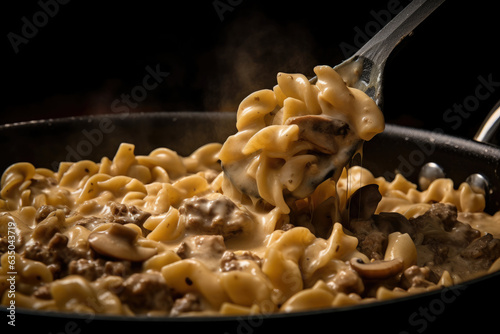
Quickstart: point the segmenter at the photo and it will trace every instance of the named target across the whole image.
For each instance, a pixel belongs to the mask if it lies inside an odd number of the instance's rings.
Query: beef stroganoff
[[[373,101],[361,91],[348,87],[331,67],[319,66],[314,69],[318,79],[313,85],[301,74],[279,74],[275,89],[256,91],[241,102],[237,114],[237,132],[223,144],[211,143],[203,146],[188,156],[181,156],[167,148],[158,148],[146,155],[136,154],[134,144],[122,143],[112,159],[104,157],[99,161],[62,162],[56,172],[26,162],[16,163],[8,168],[1,177],[0,208],[0,293],[2,305],[9,306],[8,282],[9,272],[16,272],[16,306],[44,311],[153,316],[224,315],[288,312],[368,303],[446,287],[500,269],[500,212],[493,215],[484,212],[485,197],[473,191],[467,183],[455,185],[451,179],[436,179],[423,191],[399,174],[390,182],[360,166],[350,166],[349,159],[369,140],[384,129],[383,115]]]

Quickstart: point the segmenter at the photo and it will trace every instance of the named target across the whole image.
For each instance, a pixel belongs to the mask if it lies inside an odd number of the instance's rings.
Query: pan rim
[[[103,114],[44,119],[10,123],[0,125],[0,132],[7,129],[60,126],[70,123],[80,123],[84,124],[106,118],[116,121],[128,121],[132,119],[151,118],[149,119],[162,118],[207,117],[235,118],[237,114],[233,112],[199,111],[160,111],[158,112],[146,112],[126,114]],[[433,138],[435,143],[451,150],[459,148],[464,148],[463,152],[481,152],[497,162],[500,157],[500,148],[490,144],[423,129],[419,129],[393,124],[386,124],[386,128],[380,136],[396,137],[408,140],[416,139],[425,140]],[[300,311],[288,313],[276,313],[265,315],[266,319],[278,319],[290,317],[299,317],[315,315],[341,314],[361,309],[372,308],[399,303],[406,301],[439,295],[443,289],[441,288],[436,290],[414,294],[389,300],[377,301],[349,306],[334,307],[305,311]],[[264,315],[211,316],[165,317],[111,315],[94,314],[91,319],[101,321],[133,321],[162,322],[218,322],[237,321],[244,317],[249,319],[263,316]],[[25,316],[40,316],[57,319],[86,319],[90,315],[56,311],[45,311],[20,308],[15,311]],[[487,280],[500,280],[500,270],[448,287],[448,289],[455,289],[463,285],[475,285]],[[6,307],[0,305],[0,313],[4,314],[9,312]]]
[[[84,115],[55,118],[40,119],[0,124],[0,131],[5,129],[29,127],[50,126],[76,122],[87,123],[105,118],[113,120],[125,121],[129,119],[153,118],[173,118],[171,119],[190,117],[205,117],[205,116],[234,118],[236,121],[236,112],[230,111],[153,111],[132,113],[114,114],[102,114]],[[486,154],[490,150],[495,153],[500,153],[500,147],[489,143],[477,141],[467,138],[446,134],[439,128],[434,130],[422,129],[396,124],[386,123],[384,131],[376,136],[383,136],[389,133],[393,133],[409,139],[413,137],[425,139],[433,138],[435,142],[456,146],[455,141],[459,144],[470,145],[484,148]]]
[[[424,300],[424,299],[442,295],[444,291],[454,291],[466,287],[480,284],[485,281],[496,280],[500,280],[500,270],[447,287],[442,287],[429,291],[409,294],[409,295],[390,299],[345,306],[320,308],[316,309],[283,313],[280,312],[267,314],[227,315],[199,315],[175,317],[169,316],[158,316],[136,315],[132,316],[120,315],[92,314],[76,313],[59,311],[37,310],[25,308],[16,308],[16,314],[28,316],[42,316],[47,318],[72,320],[84,320],[91,317],[92,321],[114,321],[151,322],[155,323],[162,322],[191,323],[189,322],[230,322],[239,321],[243,318],[247,319],[258,318],[263,318],[272,320],[285,319],[291,317],[302,317],[343,314],[365,309],[374,309],[395,304],[407,302],[418,299]],[[0,306],[0,313],[9,314],[6,306]]]

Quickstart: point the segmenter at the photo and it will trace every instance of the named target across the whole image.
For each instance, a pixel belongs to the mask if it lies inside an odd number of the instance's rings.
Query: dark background
[[[72,0],[59,8],[16,53],[8,37],[10,33],[21,35],[25,21],[33,22],[33,15],[43,10],[37,1],[10,1],[2,3],[1,17],[2,27],[0,124],[40,119],[113,113],[113,101],[141,86],[149,66],[170,74],[130,112],[163,111],[235,111],[240,101],[254,90],[274,87],[277,72],[299,72],[311,76],[313,67],[319,64],[336,65],[347,57],[339,45],[360,46],[358,32],[378,24],[373,13],[381,13],[396,0],[350,1],[299,1],[219,0],[234,5],[220,17],[213,5],[214,1],[144,1],[124,2]],[[496,1],[447,1],[398,48],[386,67],[384,112],[387,122],[432,130],[438,129],[450,134],[471,138],[493,106],[500,100],[500,86],[496,86],[487,98],[479,100],[477,92],[486,93],[479,77],[500,84],[499,17]],[[460,298],[461,302],[446,305],[446,312],[429,325],[429,331],[454,330],[450,323],[479,326],[488,323],[496,309],[477,302],[475,296],[488,296],[495,301],[499,290],[491,287],[491,281],[473,285]],[[426,299],[381,309],[390,319],[382,324],[397,330],[421,331],[421,327],[409,327],[408,313],[439,301],[433,294]],[[363,314],[348,318],[355,328],[372,327],[381,315],[368,307]],[[65,329],[63,322],[44,317],[37,326],[53,332]],[[145,322],[113,322],[111,329],[118,330],[119,326],[144,330]],[[477,100],[471,111],[460,115],[452,110],[457,107]],[[99,321],[80,327],[86,332],[103,327]],[[288,329],[305,318],[288,318]],[[30,319],[19,317],[19,325],[28,324]],[[342,313],[332,320],[350,316]],[[408,0],[400,0],[400,6],[406,5]],[[56,0],[40,0],[45,4]],[[317,318],[307,320],[319,324]]]
[[[106,2],[73,0],[55,7],[55,0],[7,2],[3,6],[2,14],[3,29],[2,92],[0,124],[38,119],[120,112],[171,111],[235,111],[240,101],[254,90],[275,86],[277,72],[299,72],[313,77],[312,67],[319,64],[336,65],[348,56],[341,46],[349,45],[356,49],[380,22],[392,7],[402,8],[408,0],[356,1],[272,1],[242,0]],[[500,76],[497,9],[495,2],[462,2],[448,0],[422,24],[397,49],[385,68],[384,112],[387,122],[434,130],[441,129],[446,133],[471,138],[491,109],[500,98]],[[141,85],[147,73],[146,66],[170,73],[133,108],[112,109],[113,102]],[[38,19],[37,34],[18,45],[17,54],[8,36],[22,36],[26,21],[33,23]],[[489,93],[482,85],[480,78],[498,83]],[[52,10],[51,16],[38,13],[43,10],[41,3],[46,3]],[[452,109],[468,103],[469,111],[460,114]],[[489,96],[476,97],[478,91]]]

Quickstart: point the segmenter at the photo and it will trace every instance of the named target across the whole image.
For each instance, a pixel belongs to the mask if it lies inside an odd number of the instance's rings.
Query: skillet
[[[223,317],[159,318],[79,315],[16,309],[15,315],[16,329],[29,328],[36,323],[37,333],[84,333],[111,329],[116,332],[155,329],[171,332],[203,330],[215,333],[261,333],[277,330],[295,332],[306,330],[316,332],[333,332],[342,329],[356,332],[379,330],[391,333],[411,333],[434,332],[472,326],[476,329],[491,328],[495,321],[496,307],[500,298],[500,271],[449,288],[393,300],[362,305],[287,314]],[[158,147],[166,147],[176,151],[182,156],[188,155],[201,145],[211,142],[223,143],[228,136],[236,132],[235,124],[236,114],[228,112],[158,112],[137,114],[119,114],[44,120],[4,125],[0,126],[0,170],[4,170],[13,163],[23,161],[32,162],[36,167],[57,168],[58,161],[74,161],[84,159],[99,161],[102,156],[112,157],[122,141],[136,145],[136,154],[146,154]],[[435,162],[444,168],[446,176],[454,180],[456,187],[472,173],[480,173],[489,180],[486,211],[492,213],[500,209],[500,147],[430,131],[387,124],[384,132],[365,144],[362,164],[376,176],[383,176],[391,180],[397,170],[411,181],[416,183],[421,166],[428,162]],[[4,306],[0,310],[2,326],[9,321],[9,311]]]

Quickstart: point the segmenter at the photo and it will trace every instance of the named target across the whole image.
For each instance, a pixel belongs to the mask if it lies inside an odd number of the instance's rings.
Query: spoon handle
[[[408,35],[427,17],[438,7],[445,1],[443,0],[414,0],[401,11],[362,47],[353,56],[362,56],[371,60],[373,63],[381,65],[385,63],[389,55],[397,44]]]

